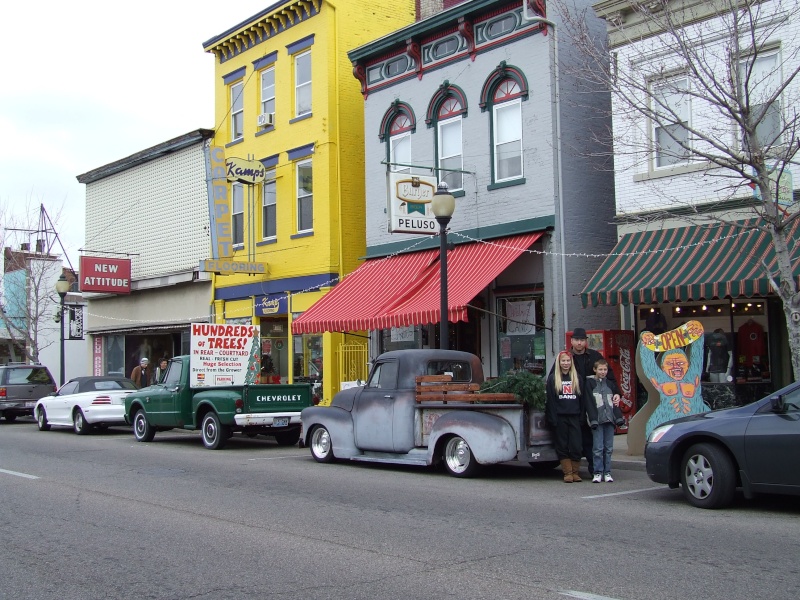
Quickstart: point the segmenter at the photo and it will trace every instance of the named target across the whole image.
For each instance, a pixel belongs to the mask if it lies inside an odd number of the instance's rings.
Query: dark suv
[[[40,364],[32,364],[13,363],[0,366],[0,417],[4,417],[8,421],[13,421],[19,416],[33,416],[33,408],[37,400],[57,390],[56,384],[47,367]]]

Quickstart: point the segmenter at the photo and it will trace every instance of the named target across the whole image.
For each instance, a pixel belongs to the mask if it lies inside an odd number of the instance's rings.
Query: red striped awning
[[[421,252],[369,260],[357,269],[292,323],[293,334],[316,333],[327,331],[353,331],[381,329],[439,322],[440,308],[440,271],[438,250],[427,250]],[[467,319],[467,304],[499,274],[544,234],[536,232],[488,241],[459,245],[448,252],[448,317],[451,322]]]

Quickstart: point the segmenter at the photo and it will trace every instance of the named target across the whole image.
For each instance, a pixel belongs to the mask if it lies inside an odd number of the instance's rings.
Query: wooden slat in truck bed
[[[460,402],[520,403],[515,394],[505,393],[480,393],[480,384],[474,383],[453,383],[451,375],[429,375],[416,377],[416,399],[417,403],[436,401],[445,403],[449,401]]]

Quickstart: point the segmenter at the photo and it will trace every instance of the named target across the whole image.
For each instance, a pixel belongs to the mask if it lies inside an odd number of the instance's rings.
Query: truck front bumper
[[[255,426],[278,427],[285,427],[289,425],[300,425],[301,421],[299,412],[286,412],[282,413],[278,413],[264,413],[238,414],[234,416],[234,421],[237,426],[242,427]],[[288,422],[280,422],[284,419],[288,419]]]

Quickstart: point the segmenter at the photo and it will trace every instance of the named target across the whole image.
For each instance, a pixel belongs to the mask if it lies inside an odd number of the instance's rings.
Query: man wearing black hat
[[[575,368],[582,380],[584,386],[586,378],[594,375],[594,366],[597,360],[605,358],[601,353],[588,347],[588,341],[585,329],[577,327],[573,330],[571,338],[571,351]],[[581,419],[582,441],[582,453],[587,459],[590,474],[593,475],[593,438],[591,430],[586,419]],[[609,368],[606,381],[613,394],[613,401],[620,401],[620,389],[613,371]]]

